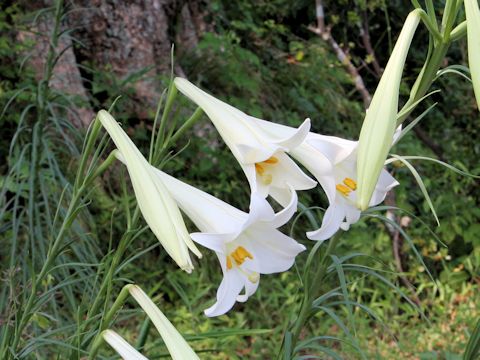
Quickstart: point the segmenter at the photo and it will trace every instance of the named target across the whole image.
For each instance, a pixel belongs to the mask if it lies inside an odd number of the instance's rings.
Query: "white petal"
[[[346,219],[346,220],[341,226],[342,230],[343,230],[347,231],[351,225],[355,223],[360,219],[361,211],[358,209],[353,205],[345,205]]]
[[[278,145],[266,143],[263,132],[259,126],[246,114],[230,105],[219,100],[200,89],[185,79],[176,77],[174,81],[177,88],[199,106],[200,106],[209,117],[225,142],[239,162],[244,163],[253,163],[265,160],[274,152],[280,149]],[[245,147],[249,147],[249,151],[244,152]],[[240,143],[243,146],[239,148]]]
[[[173,360],[198,359],[199,358],[181,335],[171,323],[153,302],[143,291],[140,287],[134,285],[128,289],[131,295],[132,295],[148,316],[160,334]]]
[[[279,231],[268,226],[258,224],[253,227],[247,232],[243,233],[235,242],[242,246],[252,254],[253,260],[247,259],[241,266],[251,271],[263,274],[267,274],[281,272],[288,270],[294,263],[296,255],[305,250],[305,247]]]
[[[252,164],[266,160],[272,156],[276,151],[281,150],[285,150],[279,146],[275,146],[267,148],[265,147],[261,148],[257,147],[253,147],[245,144],[239,144],[236,146],[240,154],[244,164]]]
[[[183,182],[157,169],[154,169],[156,175],[161,179],[176,201],[182,210],[194,223],[202,232],[235,233],[243,225],[248,216],[243,212],[215,197]]]
[[[336,164],[342,161],[350,155],[358,147],[358,143],[354,141],[351,141],[336,137],[319,135],[317,134],[310,134],[307,138],[306,142],[315,148],[319,152],[329,159],[332,164]]]
[[[217,291],[216,299],[217,299],[216,303],[212,306],[204,311],[204,312],[208,317],[212,317],[221,315],[226,313],[232,308],[236,301],[237,296],[238,296],[245,284],[244,279],[241,273],[237,270],[233,268],[224,272],[224,276],[220,285]]]
[[[336,233],[340,227],[342,222],[345,217],[345,210],[343,204],[333,203],[329,207],[326,211],[323,218],[321,228],[315,231],[307,232],[306,234],[309,239],[314,240],[323,241],[328,239]]]
[[[296,190],[307,190],[315,187],[317,183],[305,174],[293,160],[289,156],[282,152],[280,152],[273,155],[278,158],[278,163],[271,167],[272,181],[271,186],[282,188],[289,188],[290,186]]]
[[[192,233],[191,235],[192,239],[203,246],[208,248],[219,253],[226,254],[227,250],[226,249],[226,243],[233,241],[236,237],[238,233],[237,232],[233,233]]]
[[[289,193],[289,200],[285,206],[283,210],[275,214],[275,218],[273,222],[272,220],[271,226],[275,228],[281,227],[289,221],[297,210],[298,198],[296,193],[290,186]]]
[[[291,151],[290,154],[300,163],[304,166],[317,178],[325,175],[329,176],[332,174],[334,162],[316,148],[308,143],[309,142],[304,142],[299,146]]]
[[[370,202],[370,206],[374,206],[379,204],[385,199],[387,192],[391,190],[395,186],[399,185],[398,181],[389,174],[387,170],[382,170],[378,181]]]
[[[125,360],[149,360],[140,353],[127,342],[119,335],[115,331],[111,330],[105,330],[102,334],[104,340]]]
[[[275,218],[275,213],[270,205],[260,194],[256,193],[252,193],[251,196],[248,217],[246,221],[243,225],[241,229],[245,229],[250,226],[250,225],[259,221],[272,222]]]
[[[292,199],[291,189],[285,188],[281,188],[273,186],[270,186],[269,189],[270,196],[283,207],[287,207]]]
[[[288,150],[290,150],[298,146],[304,141],[308,134],[310,130],[310,126],[311,126],[309,117],[296,129],[295,128],[293,133],[287,138],[282,140],[276,141],[276,143],[283,147],[284,147]]]
[[[246,302],[250,296],[254,294],[258,288],[260,279],[259,275],[258,278],[255,282],[249,281],[251,280],[246,279],[245,284],[245,293],[243,294],[238,295],[236,300],[239,302]]]

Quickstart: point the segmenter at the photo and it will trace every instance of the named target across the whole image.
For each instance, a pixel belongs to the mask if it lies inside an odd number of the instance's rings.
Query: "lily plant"
[[[204,110],[242,168],[248,180],[252,193],[256,192],[266,198],[269,194],[285,207],[289,202],[290,188],[297,190],[307,190],[316,186],[316,182],[306,175],[287,154],[303,142],[310,129],[310,119],[306,119],[301,126],[287,137],[280,139],[270,137],[257,123],[257,119],[216,98],[200,89],[187,80],[177,77],[174,81],[175,87]]]

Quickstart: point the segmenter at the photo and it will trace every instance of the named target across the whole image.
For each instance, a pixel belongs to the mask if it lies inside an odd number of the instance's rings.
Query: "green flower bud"
[[[406,58],[412,39],[420,19],[419,10],[414,10],[408,16],[393,50],[384,72],[381,78],[366,114],[360,134],[357,161],[358,184],[357,207],[362,210],[368,209],[371,198],[393,141],[393,137],[396,127],[396,117],[398,109],[399,88]]]

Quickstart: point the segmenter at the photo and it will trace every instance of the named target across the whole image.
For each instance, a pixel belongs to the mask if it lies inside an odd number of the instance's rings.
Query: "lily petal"
[[[144,356],[140,353],[119,335],[115,331],[111,330],[106,330],[102,332],[102,336],[107,343],[125,360],[148,360],[148,358]]]
[[[275,214],[275,218],[272,222],[272,226],[276,228],[280,227],[287,223],[290,220],[297,210],[298,201],[298,197],[296,193],[293,188],[290,188],[290,194],[289,199],[285,206],[283,210]]]
[[[321,228],[315,231],[311,231],[306,233],[307,237],[312,240],[324,241],[328,239],[336,233],[340,227],[341,224],[346,215],[344,207],[335,203],[334,203],[329,206],[325,212]]]
[[[239,294],[244,286],[244,279],[242,278],[242,274],[236,271],[224,271],[224,277],[217,291],[216,299],[217,299],[216,303],[209,308],[204,311],[205,315],[211,317],[218,316],[224,314],[233,307]]]
[[[278,273],[290,268],[294,264],[295,256],[307,248],[297,242],[293,239],[277,230],[273,230],[267,227],[257,225],[251,232],[255,237],[251,236],[247,233],[238,239],[237,243],[250,250],[253,256],[253,260],[245,263],[245,268],[254,272],[266,274]],[[263,241],[258,241],[259,237]]]
[[[181,360],[190,359],[194,360],[199,358],[181,335],[155,304],[153,302],[140,287],[133,285],[128,289],[131,295],[143,309],[150,319],[160,334],[173,360]]]

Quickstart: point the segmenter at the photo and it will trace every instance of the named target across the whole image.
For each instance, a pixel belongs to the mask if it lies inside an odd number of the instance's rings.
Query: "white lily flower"
[[[479,40],[480,32],[480,10],[477,0],[465,0],[464,2],[467,25],[468,60],[472,79],[473,86],[478,108],[480,109],[480,38]]]
[[[122,359],[127,360],[148,360],[148,358],[141,354],[118,334],[112,330],[106,330],[102,332],[102,336],[107,343],[120,355]]]
[[[182,336],[171,323],[168,319],[140,287],[133,284],[129,289],[130,294],[142,308],[150,319],[160,334],[173,360],[199,360],[199,358]]]
[[[284,206],[288,203],[290,187],[296,190],[307,190],[316,186],[316,182],[309,178],[290,158],[287,154],[302,142],[310,129],[310,120],[306,119],[302,125],[287,137],[282,139],[273,139],[258,126],[256,119],[229,105],[219,100],[198,88],[187,80],[182,78],[175,78],[174,83],[179,90],[204,110],[241,166],[247,177],[252,193],[257,192],[264,197],[270,194]]]
[[[297,199],[295,191],[291,189],[290,203],[281,211],[276,214],[266,200],[257,193],[253,193],[251,199],[250,210],[248,214],[206,193],[180,181],[156,169],[156,174],[169,190],[182,210],[194,223],[202,233],[190,234],[194,240],[204,246],[215,251],[221,265],[224,277],[217,291],[217,302],[211,307],[205,310],[206,316],[217,316],[225,313],[231,309],[236,301],[244,302],[258,289],[260,274],[268,274],[286,271],[293,265],[297,254],[306,248],[281,232],[277,228],[285,224],[295,212],[297,207]],[[244,293],[240,294],[244,288]]]
[[[310,132],[303,143],[292,151],[291,155],[302,164],[315,176],[327,195],[329,205],[324,215],[320,229],[306,233],[309,239],[322,241],[328,239],[340,229],[348,230],[351,225],[359,220],[361,212],[356,206],[357,194],[357,157],[358,141],[351,141],[336,137],[320,135]],[[388,191],[399,183],[383,168],[375,187],[369,206],[375,206],[383,201]],[[288,135],[294,128],[265,121],[258,122],[266,131],[281,137]]]
[[[111,137],[119,151],[127,168],[140,210],[145,220],[166,251],[179,266],[179,267],[188,272],[192,271],[193,267],[188,250],[189,249],[201,258],[201,254],[190,237],[186,228],[178,206],[161,181],[158,181],[152,171],[152,167],[112,116],[106,110],[101,110],[98,114],[98,118]]]

